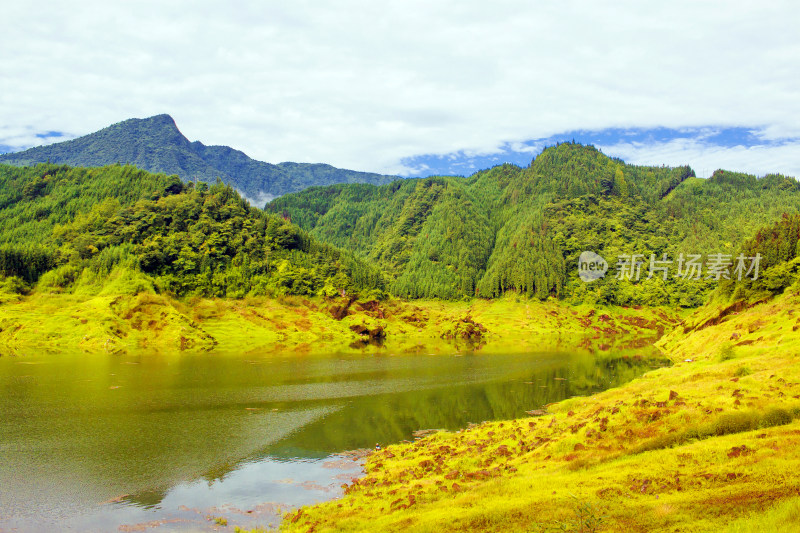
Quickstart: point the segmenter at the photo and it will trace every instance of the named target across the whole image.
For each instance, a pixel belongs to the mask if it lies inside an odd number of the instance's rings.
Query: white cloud
[[[800,65],[800,50],[795,37],[800,15],[793,2],[618,2],[614,5],[585,1],[546,2],[508,1],[485,3],[410,0],[382,2],[354,1],[323,3],[308,0],[291,2],[117,2],[61,2],[13,3],[3,7],[7,24],[0,36],[0,115],[3,119],[0,144],[19,143],[32,132],[53,130],[82,135],[126,118],[169,112],[189,139],[233,146],[264,161],[327,162],[344,168],[395,173],[406,170],[401,159],[420,154],[493,153],[503,146],[571,130],[598,130],[610,127],[656,127],[741,126],[759,128],[767,138],[800,137],[800,96],[796,83]],[[741,155],[764,155],[756,150]]]
[[[15,150],[42,144],[50,144],[70,139],[74,136],[55,133],[41,133],[41,131],[30,126],[26,127],[12,127],[0,125],[0,145],[9,147]]]
[[[676,166],[688,164],[694,169],[698,177],[707,178],[717,169],[745,172],[761,176],[771,173],[777,173],[800,178],[800,143],[768,144],[749,146],[723,146],[707,143],[701,138],[679,138],[667,142],[647,143],[621,143],[599,147],[605,154],[620,158],[631,164],[665,164],[669,166]]]
[[[534,144],[518,142],[511,142],[509,145],[509,149],[514,152],[521,153],[538,154],[542,149],[544,147],[540,144]]]
[[[255,197],[247,196],[243,191],[236,189],[236,190],[250,205],[254,207],[263,208],[266,204],[270,202],[278,196],[267,193],[260,191]]]

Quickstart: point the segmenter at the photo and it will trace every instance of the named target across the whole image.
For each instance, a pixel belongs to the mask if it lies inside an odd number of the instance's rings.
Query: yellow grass
[[[800,337],[797,333],[799,297],[789,293],[773,301],[719,317],[720,306],[701,310],[686,320],[687,334],[680,326],[659,343],[676,364],[670,368],[656,370],[624,386],[586,398],[571,399],[551,406],[546,416],[491,423],[456,432],[441,432],[412,444],[391,446],[368,457],[366,476],[348,488],[345,498],[290,513],[283,527],[288,531],[662,531],[800,531],[800,419]]]
[[[184,350],[216,350],[232,352],[265,351],[279,353],[349,351],[427,352],[443,350],[488,348],[522,350],[538,349],[581,343],[607,349],[613,345],[637,344],[642,337],[653,338],[678,319],[679,312],[671,310],[648,310],[643,318],[641,311],[619,308],[599,309],[570,307],[560,302],[517,301],[511,298],[489,301],[458,302],[393,300],[369,305],[365,302],[353,302],[341,321],[333,317],[333,308],[347,303],[344,299],[300,298],[193,299],[179,300],[151,293],[77,295],[34,292],[31,296],[0,299],[0,345],[8,350],[24,350],[36,347],[55,349],[83,349],[87,351]],[[360,325],[371,330],[382,327],[386,335],[380,347],[350,329]],[[466,317],[483,326],[482,338],[464,339],[461,335]]]
[[[0,299],[0,345],[11,351],[33,348],[81,348],[89,351],[154,349],[299,352],[343,350],[432,351],[465,347],[521,350],[580,344],[596,349],[636,347],[641,339],[666,334],[657,344],[675,365],[650,372],[625,386],[585,398],[575,398],[550,406],[546,416],[489,423],[456,432],[439,432],[416,443],[391,446],[368,457],[365,477],[348,488],[345,498],[290,513],[282,526],[290,531],[800,531],[800,299],[794,292],[752,307],[712,304],[686,317],[675,310],[572,307],[555,301],[539,302],[509,297],[491,302],[387,301],[377,306],[355,301],[348,316],[336,321],[331,310],[344,302],[315,299],[176,300],[147,292],[133,295],[58,295],[41,293]],[[350,326],[382,327],[388,335],[382,347],[365,344]],[[484,327],[482,338],[470,341],[457,337],[466,318]],[[449,332],[457,338],[442,341]]]

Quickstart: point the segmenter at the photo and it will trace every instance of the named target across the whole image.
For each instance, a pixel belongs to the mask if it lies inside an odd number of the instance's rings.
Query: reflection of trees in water
[[[525,416],[525,411],[574,396],[590,394],[623,384],[639,376],[656,364],[663,365],[664,361],[660,359],[604,356],[598,359],[589,357],[568,361],[562,366],[540,369],[519,376],[515,379],[472,384],[461,384],[438,388],[416,390],[402,393],[360,397],[348,401],[346,407],[308,425],[271,448],[271,455],[294,454],[304,453],[318,456],[345,450],[398,442],[412,437],[414,430],[435,428],[456,429],[465,427],[470,423]]]
[[[99,502],[128,493],[121,501],[144,507],[160,504],[169,488],[179,482],[204,479],[209,483],[223,478],[245,462],[263,459],[321,458],[331,453],[411,439],[414,430],[436,428],[459,429],[472,422],[525,416],[525,411],[572,396],[588,394],[624,383],[646,371],[653,361],[605,354],[595,355],[546,354],[539,356],[469,355],[459,358],[436,356],[380,356],[256,361],[252,363],[208,358],[141,358],[141,365],[114,358],[48,358],[45,365],[3,365],[5,372],[0,378],[5,427],[24,437],[28,451],[38,450],[34,457],[23,454],[6,459],[25,468],[60,473],[59,484]],[[21,497],[29,490],[20,484]],[[31,478],[31,490],[39,482]]]
[[[256,460],[260,457],[291,461],[300,458],[322,458],[333,453],[360,448],[371,448],[377,443],[384,445],[412,438],[414,430],[440,428],[453,430],[466,427],[470,423],[526,416],[525,411],[574,396],[590,394],[623,384],[639,376],[654,366],[666,364],[663,359],[622,356],[584,356],[552,361],[546,366],[509,375],[500,375],[498,380],[486,383],[448,384],[439,387],[356,397],[336,401],[343,407],[302,427],[278,442],[265,448],[254,456],[242,460]],[[204,472],[201,477],[209,482],[221,479],[238,468],[239,463],[227,463]],[[294,406],[319,407],[320,401],[295,402]],[[481,360],[477,364],[476,372],[481,372]]]

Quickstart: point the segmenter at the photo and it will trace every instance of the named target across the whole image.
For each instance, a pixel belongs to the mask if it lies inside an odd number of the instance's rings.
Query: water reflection
[[[432,428],[457,429],[473,422],[524,416],[527,411],[570,396],[584,395],[626,382],[647,370],[655,361],[616,354],[542,353],[528,354],[390,355],[347,356],[235,357],[218,354],[117,356],[76,354],[56,354],[0,358],[0,527],[34,531],[55,525],[84,530],[115,530],[118,525],[163,520],[170,530],[209,526],[207,515],[228,516],[230,523],[245,526],[274,523],[280,509],[337,496],[340,484],[358,471],[358,463],[331,456],[338,452],[410,439],[414,430]]]

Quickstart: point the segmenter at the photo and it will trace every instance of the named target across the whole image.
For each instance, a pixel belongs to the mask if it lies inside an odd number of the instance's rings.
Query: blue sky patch
[[[59,131],[49,131],[45,132],[36,134],[36,137],[42,139],[50,139],[66,137],[66,133]],[[54,141],[57,142],[59,141]]]
[[[765,140],[759,135],[759,128],[733,127],[710,127],[674,128],[661,127],[653,128],[609,128],[601,130],[573,130],[543,138],[515,143],[505,143],[496,152],[484,154],[461,151],[443,155],[427,154],[404,159],[402,163],[413,172],[408,177],[416,177],[432,175],[462,175],[467,176],[479,170],[504,163],[511,163],[524,167],[529,165],[532,159],[546,147],[559,143],[572,141],[594,145],[612,157],[621,157],[621,154],[614,153],[613,147],[620,145],[631,145],[643,147],[665,145],[672,142],[683,140],[708,149],[721,149],[741,147],[748,148],[763,146],[778,146],[790,143],[797,143],[796,139]],[[654,160],[648,164],[658,165],[667,162]]]

